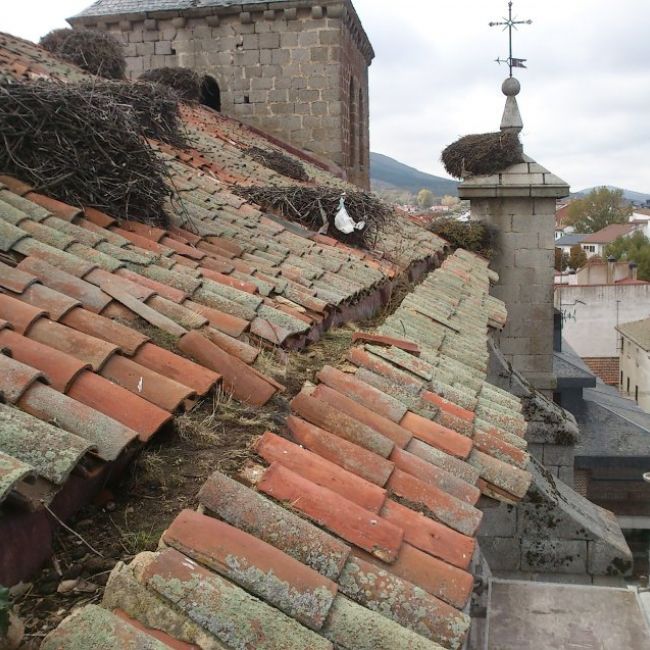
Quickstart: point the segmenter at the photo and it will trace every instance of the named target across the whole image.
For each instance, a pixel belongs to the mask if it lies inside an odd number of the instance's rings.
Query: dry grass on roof
[[[164,67],[151,69],[146,71],[140,76],[140,80],[147,82],[156,83],[166,86],[174,90],[182,100],[190,102],[198,102],[201,95],[201,78],[196,72],[188,68],[182,67]]]
[[[166,183],[167,171],[162,161],[145,140],[143,126],[130,107],[113,93],[91,84],[60,84],[47,82],[0,85],[0,170],[34,186],[36,190],[73,205],[98,208],[117,218],[135,219],[155,225],[165,226],[169,222],[164,207],[170,192]]]
[[[277,150],[267,150],[254,146],[246,150],[246,153],[257,162],[266,167],[286,177],[301,181],[309,181],[309,177],[304,167],[300,162]]]

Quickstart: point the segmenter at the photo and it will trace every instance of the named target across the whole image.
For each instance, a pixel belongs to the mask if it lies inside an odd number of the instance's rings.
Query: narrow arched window
[[[367,164],[366,155],[367,150],[366,145],[367,123],[366,122],[366,111],[363,92],[363,88],[360,86],[358,97],[358,138],[359,160],[360,165],[363,169]]]
[[[358,132],[357,125],[357,97],[354,79],[352,76],[350,82],[348,102],[349,104],[349,111],[348,115],[349,123],[349,140],[348,144],[349,158],[349,164],[350,168],[354,168],[357,164],[357,137]]]
[[[221,111],[221,93],[219,85],[215,78],[209,75],[204,75],[201,81],[200,103],[217,111]]]

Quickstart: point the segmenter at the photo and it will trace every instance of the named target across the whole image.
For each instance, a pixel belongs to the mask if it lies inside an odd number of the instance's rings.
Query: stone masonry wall
[[[553,360],[553,327],[554,229],[555,198],[524,198],[482,199],[472,199],[472,219],[485,221],[494,231],[496,251],[491,265],[500,277],[499,282],[492,292],[494,296],[504,301],[508,309],[508,322],[499,337],[499,346],[507,360],[539,389],[552,390]]]
[[[146,69],[182,66],[213,77],[220,87],[222,112],[242,119],[295,145],[326,157],[346,170],[350,181],[369,187],[368,150],[368,66],[374,54],[349,1],[318,5],[304,1],[279,3],[276,9],[264,9],[269,5],[251,5],[251,11],[242,11],[242,5],[215,9],[157,12],[146,18],[142,15],[122,16],[96,23],[84,20],[84,25],[108,30],[123,43],[130,78],[138,78]],[[351,79],[354,95],[350,96]]]

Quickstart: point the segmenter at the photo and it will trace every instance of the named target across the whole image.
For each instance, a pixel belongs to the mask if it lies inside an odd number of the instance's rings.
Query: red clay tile
[[[142,286],[152,290],[161,296],[179,304],[184,302],[188,298],[188,294],[180,290],[137,274],[127,269],[121,268],[115,274]]]
[[[466,502],[459,499],[396,468],[392,474],[387,485],[390,494],[403,499],[408,503],[420,508],[432,518],[445,524],[451,528],[470,537],[475,535],[480,525],[482,518],[482,512]]]
[[[280,501],[286,502],[320,525],[330,530],[341,537],[389,563],[395,561],[402,543],[403,531],[397,526],[366,510],[326,488],[317,485],[299,476],[279,463],[274,463],[265,473],[258,485],[258,489]]]
[[[293,437],[299,444],[351,472],[381,487],[385,485],[394,468],[394,464],[378,455],[343,439],[301,419],[290,415],[287,419],[287,426]]]
[[[402,427],[411,432],[418,439],[434,447],[463,460],[469,456],[473,447],[472,439],[471,439],[441,425],[409,411],[408,411],[400,423]]]
[[[20,269],[12,267],[0,262],[0,286],[15,293],[22,293],[31,285],[37,281],[37,278],[30,274],[22,271]]]
[[[45,310],[40,309],[5,294],[0,293],[0,318],[8,322],[18,332],[22,334],[30,330],[35,323],[46,316]]]
[[[472,424],[475,418],[475,414],[432,392],[428,391],[424,391],[421,396],[424,400],[437,407],[443,411],[451,415]]]
[[[185,386],[120,355],[113,355],[102,369],[101,374],[105,378],[156,405],[167,411],[176,412],[183,404],[186,399],[191,399],[196,396],[193,390]]]
[[[73,382],[67,393],[70,397],[99,411],[123,424],[137,432],[141,441],[145,442],[153,436],[158,430],[172,418],[170,413],[152,404],[123,388],[89,371],[83,371]]]
[[[316,374],[319,381],[370,409],[379,415],[399,424],[408,408],[396,399],[360,380],[355,376],[341,371],[330,366],[326,366]]]
[[[202,241],[197,244],[197,248],[204,251],[210,255],[215,256],[224,260],[232,260],[236,255],[232,251],[225,248],[206,241]]]
[[[167,231],[150,225],[141,223],[136,221],[127,220],[119,222],[122,229],[139,235],[149,240],[156,242],[160,242],[162,238],[167,237]]]
[[[290,331],[265,319],[259,318],[255,318],[250,325],[250,333],[271,343],[277,346],[284,344],[287,339],[293,334]]]
[[[310,566],[326,577],[336,581],[350,553],[350,548],[343,542],[249,488],[219,472],[214,472],[200,490],[199,499],[203,506],[228,523],[276,547],[306,565]]]
[[[244,253],[244,250],[237,244],[232,240],[227,238],[210,235],[205,238],[208,243],[223,249],[230,252],[234,256],[238,257]]]
[[[110,230],[126,239],[139,248],[159,255],[163,255],[170,250],[149,239],[135,233],[116,226],[111,226]]]
[[[475,486],[470,484],[448,472],[404,450],[395,448],[390,458],[397,468],[415,477],[424,482],[437,487],[447,493],[474,506],[480,497],[480,490]]]
[[[21,335],[8,329],[1,329],[0,334],[0,346],[8,349],[14,359],[41,371],[53,388],[64,393],[75,377],[90,366],[74,357]]]
[[[207,270],[225,274],[231,273],[235,270],[235,266],[226,258],[214,255],[212,252],[210,256],[202,259],[198,268],[203,273]]]
[[[193,260],[201,260],[206,257],[206,252],[191,246],[182,243],[172,238],[165,236],[160,240],[160,244],[175,251],[179,254]]]
[[[177,238],[178,241],[185,243],[189,243],[193,245],[196,245],[202,241],[202,237],[185,229],[179,227],[174,225],[168,225],[168,235]]]
[[[348,358],[353,364],[367,369],[388,379],[394,383],[405,386],[409,386],[418,390],[422,388],[424,384],[423,381],[404,371],[398,369],[391,364],[357,346],[348,352]]]
[[[392,567],[381,567],[379,562],[374,563],[356,555],[349,560],[339,581],[341,591],[358,603],[371,610],[376,611],[405,627],[416,631],[421,635],[446,647],[460,647],[469,629],[470,618],[436,596],[425,592],[420,588],[398,576],[392,571]]]
[[[185,385],[193,389],[200,396],[206,395],[220,381],[221,376],[217,373],[169,351],[151,343],[145,343],[137,352],[133,358],[136,362],[158,373]]]
[[[0,396],[5,400],[11,404],[15,404],[29,388],[34,383],[44,379],[42,373],[35,369],[3,354],[0,354]]]
[[[124,354],[133,355],[143,345],[148,341],[147,337],[133,329],[82,308],[76,308],[65,315],[60,322],[76,330],[118,346]]]
[[[19,264],[19,268],[39,278],[43,284],[77,300],[86,308],[96,313],[100,313],[112,300],[110,296],[104,293],[96,286],[71,274],[67,273],[43,260],[33,257],[27,257]]]
[[[179,254],[175,253],[167,259],[174,260],[178,265],[187,267],[191,269],[195,270],[199,268],[198,262],[188,259]]]
[[[255,451],[269,463],[278,462],[304,478],[329,489],[352,501],[367,510],[378,513],[386,499],[386,491],[374,484],[369,482],[312,452],[302,448],[268,431],[255,443]]]
[[[258,293],[257,286],[252,283],[246,282],[230,276],[214,271],[207,269],[203,269],[202,272],[204,277],[212,280],[216,282],[236,289],[247,293],[254,294]]]
[[[86,405],[39,382],[32,385],[23,395],[17,405],[22,410],[44,421],[56,423],[57,427],[74,434],[96,445],[97,449],[96,454],[104,461],[114,461],[127,445],[137,437],[136,432],[113,419]]]
[[[475,449],[470,456],[468,463],[479,472],[481,478],[502,490],[520,499],[525,496],[532,481],[532,477],[530,473]]]
[[[197,332],[193,331],[188,333],[180,339],[178,346],[181,351],[194,358],[203,365],[221,374],[224,389],[237,399],[258,406],[266,404],[276,392],[276,388],[270,382],[263,379],[241,361],[224,351]]]
[[[23,197],[43,207],[56,216],[68,221],[72,222],[84,212],[81,209],[35,192],[29,192]]]
[[[98,287],[105,283],[111,284],[131,295],[139,300],[145,302],[150,298],[157,293],[155,290],[140,284],[131,281],[123,277],[117,273],[111,273],[99,268],[93,270],[84,277],[86,281]]]
[[[382,517],[392,522],[404,530],[404,541],[429,554],[462,569],[467,569],[470,565],[476,544],[475,540],[452,529],[388,498],[381,512]]]
[[[272,546],[219,520],[186,509],[178,515],[163,536],[165,543],[243,587],[311,629],[318,630],[323,626],[338,590],[335,583]]]
[[[40,318],[29,330],[27,334],[29,338],[54,348],[60,351],[75,357],[88,364],[96,371],[100,370],[110,357],[118,351],[118,347],[114,345],[60,324],[45,318]]]
[[[473,438],[474,446],[479,450],[504,462],[513,464],[520,469],[526,469],[530,458],[529,454],[525,451],[508,443],[496,436],[484,431],[476,431]]]
[[[17,179],[13,177],[6,175],[0,175],[0,183],[4,184],[10,191],[17,195],[22,196],[32,191],[33,187],[32,186]]]
[[[406,340],[382,335],[363,332],[355,332],[353,335],[353,342],[359,342],[359,341],[376,345],[391,347],[391,346],[399,348],[416,356],[420,356],[421,352],[420,348],[416,343]]]
[[[186,299],[183,306],[207,318],[211,326],[229,336],[237,338],[247,330],[249,326],[249,322],[243,319],[200,304]]]
[[[395,445],[392,441],[365,424],[341,412],[336,411],[323,402],[309,395],[303,391],[294,398],[291,403],[291,410],[313,424],[367,450],[386,458],[390,456]]]
[[[474,578],[471,573],[447,563],[424,552],[404,542],[397,561],[390,566],[390,571],[406,580],[459,609],[463,609],[467,603],[472,593],[474,584]],[[363,553],[364,559],[368,557],[370,562],[378,562],[373,557]]]
[[[78,301],[41,284],[34,284],[26,289],[19,297],[22,301],[47,312],[52,319],[57,321],[80,305]]]
[[[116,609],[113,614],[127,623],[131,626],[149,636],[154,638],[173,650],[201,650],[199,646],[180,641],[159,630],[147,627],[134,618],[132,618],[122,610]]]
[[[315,398],[329,405],[336,411],[341,412],[365,424],[394,442],[397,447],[402,448],[406,447],[412,438],[412,434],[401,426],[363,406],[342,394],[322,384],[317,386],[311,394]]]
[[[116,220],[105,213],[98,210],[94,208],[84,207],[84,215],[89,221],[102,228],[107,228],[116,223]]]
[[[205,336],[213,343],[225,351],[249,365],[253,363],[259,355],[260,350],[214,329],[210,327],[206,327],[202,331]]]

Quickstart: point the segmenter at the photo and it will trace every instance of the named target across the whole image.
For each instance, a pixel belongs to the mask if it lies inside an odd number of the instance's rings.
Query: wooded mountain
[[[422,189],[428,189],[437,196],[451,195],[457,196],[457,181],[425,173],[382,154],[371,152],[370,157],[370,166],[371,182],[373,189],[397,189],[409,191],[415,193]]]
[[[612,186],[605,186],[607,189],[612,190],[622,189],[623,193],[623,198],[628,201],[636,203],[641,203],[650,200],[650,194],[642,193]],[[593,189],[599,189],[595,187],[593,188],[587,188],[571,195],[576,198],[581,198],[589,194]]]

